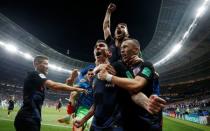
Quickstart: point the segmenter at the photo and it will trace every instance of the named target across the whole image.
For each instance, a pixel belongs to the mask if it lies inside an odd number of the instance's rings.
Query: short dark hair
[[[48,57],[47,56],[39,55],[34,58],[34,63],[40,63],[44,60],[48,60]]]
[[[100,39],[96,41],[96,44],[102,42],[106,44],[106,41],[104,40],[100,40]]]
[[[89,69],[87,70],[89,71],[93,71],[95,69],[91,68]]]
[[[139,53],[138,55],[141,59],[142,57],[142,53],[140,48],[140,44],[138,40],[131,38],[128,38],[124,39],[124,41],[129,40],[133,41],[133,42],[139,49]]]
[[[108,46],[105,40],[104,40],[98,39],[100,40],[97,40],[95,45],[94,48],[95,49],[96,48],[96,44],[101,42],[106,44]]]
[[[126,27],[127,28],[128,28],[126,23],[121,22],[123,23],[118,23],[118,25],[122,25]]]
[[[136,46],[140,49],[140,44],[138,40],[136,39],[131,38],[127,38],[123,40],[125,41],[129,40],[133,41]]]

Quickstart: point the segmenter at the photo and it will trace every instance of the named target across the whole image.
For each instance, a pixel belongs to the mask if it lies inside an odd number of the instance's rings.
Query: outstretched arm
[[[107,9],[103,23],[104,38],[106,40],[107,39],[109,35],[111,35],[110,27],[110,23],[111,13],[115,11],[116,7],[116,5],[112,3],[111,2]]]
[[[69,86],[65,84],[52,81],[53,80],[46,80],[44,84],[46,86],[51,89],[65,91],[75,91],[85,93],[87,94],[87,90],[74,86]]]

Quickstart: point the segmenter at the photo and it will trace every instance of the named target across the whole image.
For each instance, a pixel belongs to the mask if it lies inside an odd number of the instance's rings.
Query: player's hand
[[[105,69],[101,70],[97,75],[98,79],[102,80],[106,80],[106,77],[108,73]]]
[[[87,95],[88,94],[88,90],[82,88],[78,88],[77,91],[83,93],[85,93]]]
[[[167,102],[163,99],[159,97],[156,95],[151,95],[149,98],[148,108],[148,112],[150,112],[152,114],[156,114],[160,112],[165,106]]]
[[[81,92],[86,94],[87,95],[88,94],[88,90],[84,89],[83,88]]]
[[[78,77],[78,69],[73,69],[72,74],[71,72],[71,77],[75,79]]]
[[[116,75],[116,71],[112,66],[108,64],[105,69],[107,70],[109,74]]]
[[[96,74],[102,70],[107,70],[108,72],[109,73],[113,75],[116,75],[116,72],[114,68],[109,64],[101,64],[97,66],[94,70],[94,74]]]
[[[139,58],[139,56],[135,55],[133,56],[128,60],[127,61],[127,65],[133,65],[144,61],[143,60],[142,58]]]
[[[72,85],[75,80],[78,76],[78,69],[74,69],[67,79],[66,78],[66,83],[70,85]]]
[[[111,13],[115,11],[116,9],[116,5],[112,3],[110,3],[107,9],[107,12]]]
[[[74,126],[76,126],[78,128],[82,126],[83,126],[84,122],[81,120],[75,120],[74,122]]]

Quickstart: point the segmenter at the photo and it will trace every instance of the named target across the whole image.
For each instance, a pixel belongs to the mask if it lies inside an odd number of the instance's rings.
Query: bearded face
[[[128,37],[128,33],[127,26],[126,26],[122,24],[118,24],[115,30],[115,39],[122,40],[126,37]]]

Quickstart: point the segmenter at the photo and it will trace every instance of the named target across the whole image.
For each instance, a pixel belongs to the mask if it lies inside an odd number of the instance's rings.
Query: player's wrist
[[[107,74],[105,79],[106,79],[107,82],[111,82],[112,80],[113,75],[109,74]]]
[[[107,9],[106,13],[109,14],[113,13],[112,12],[111,10]]]

